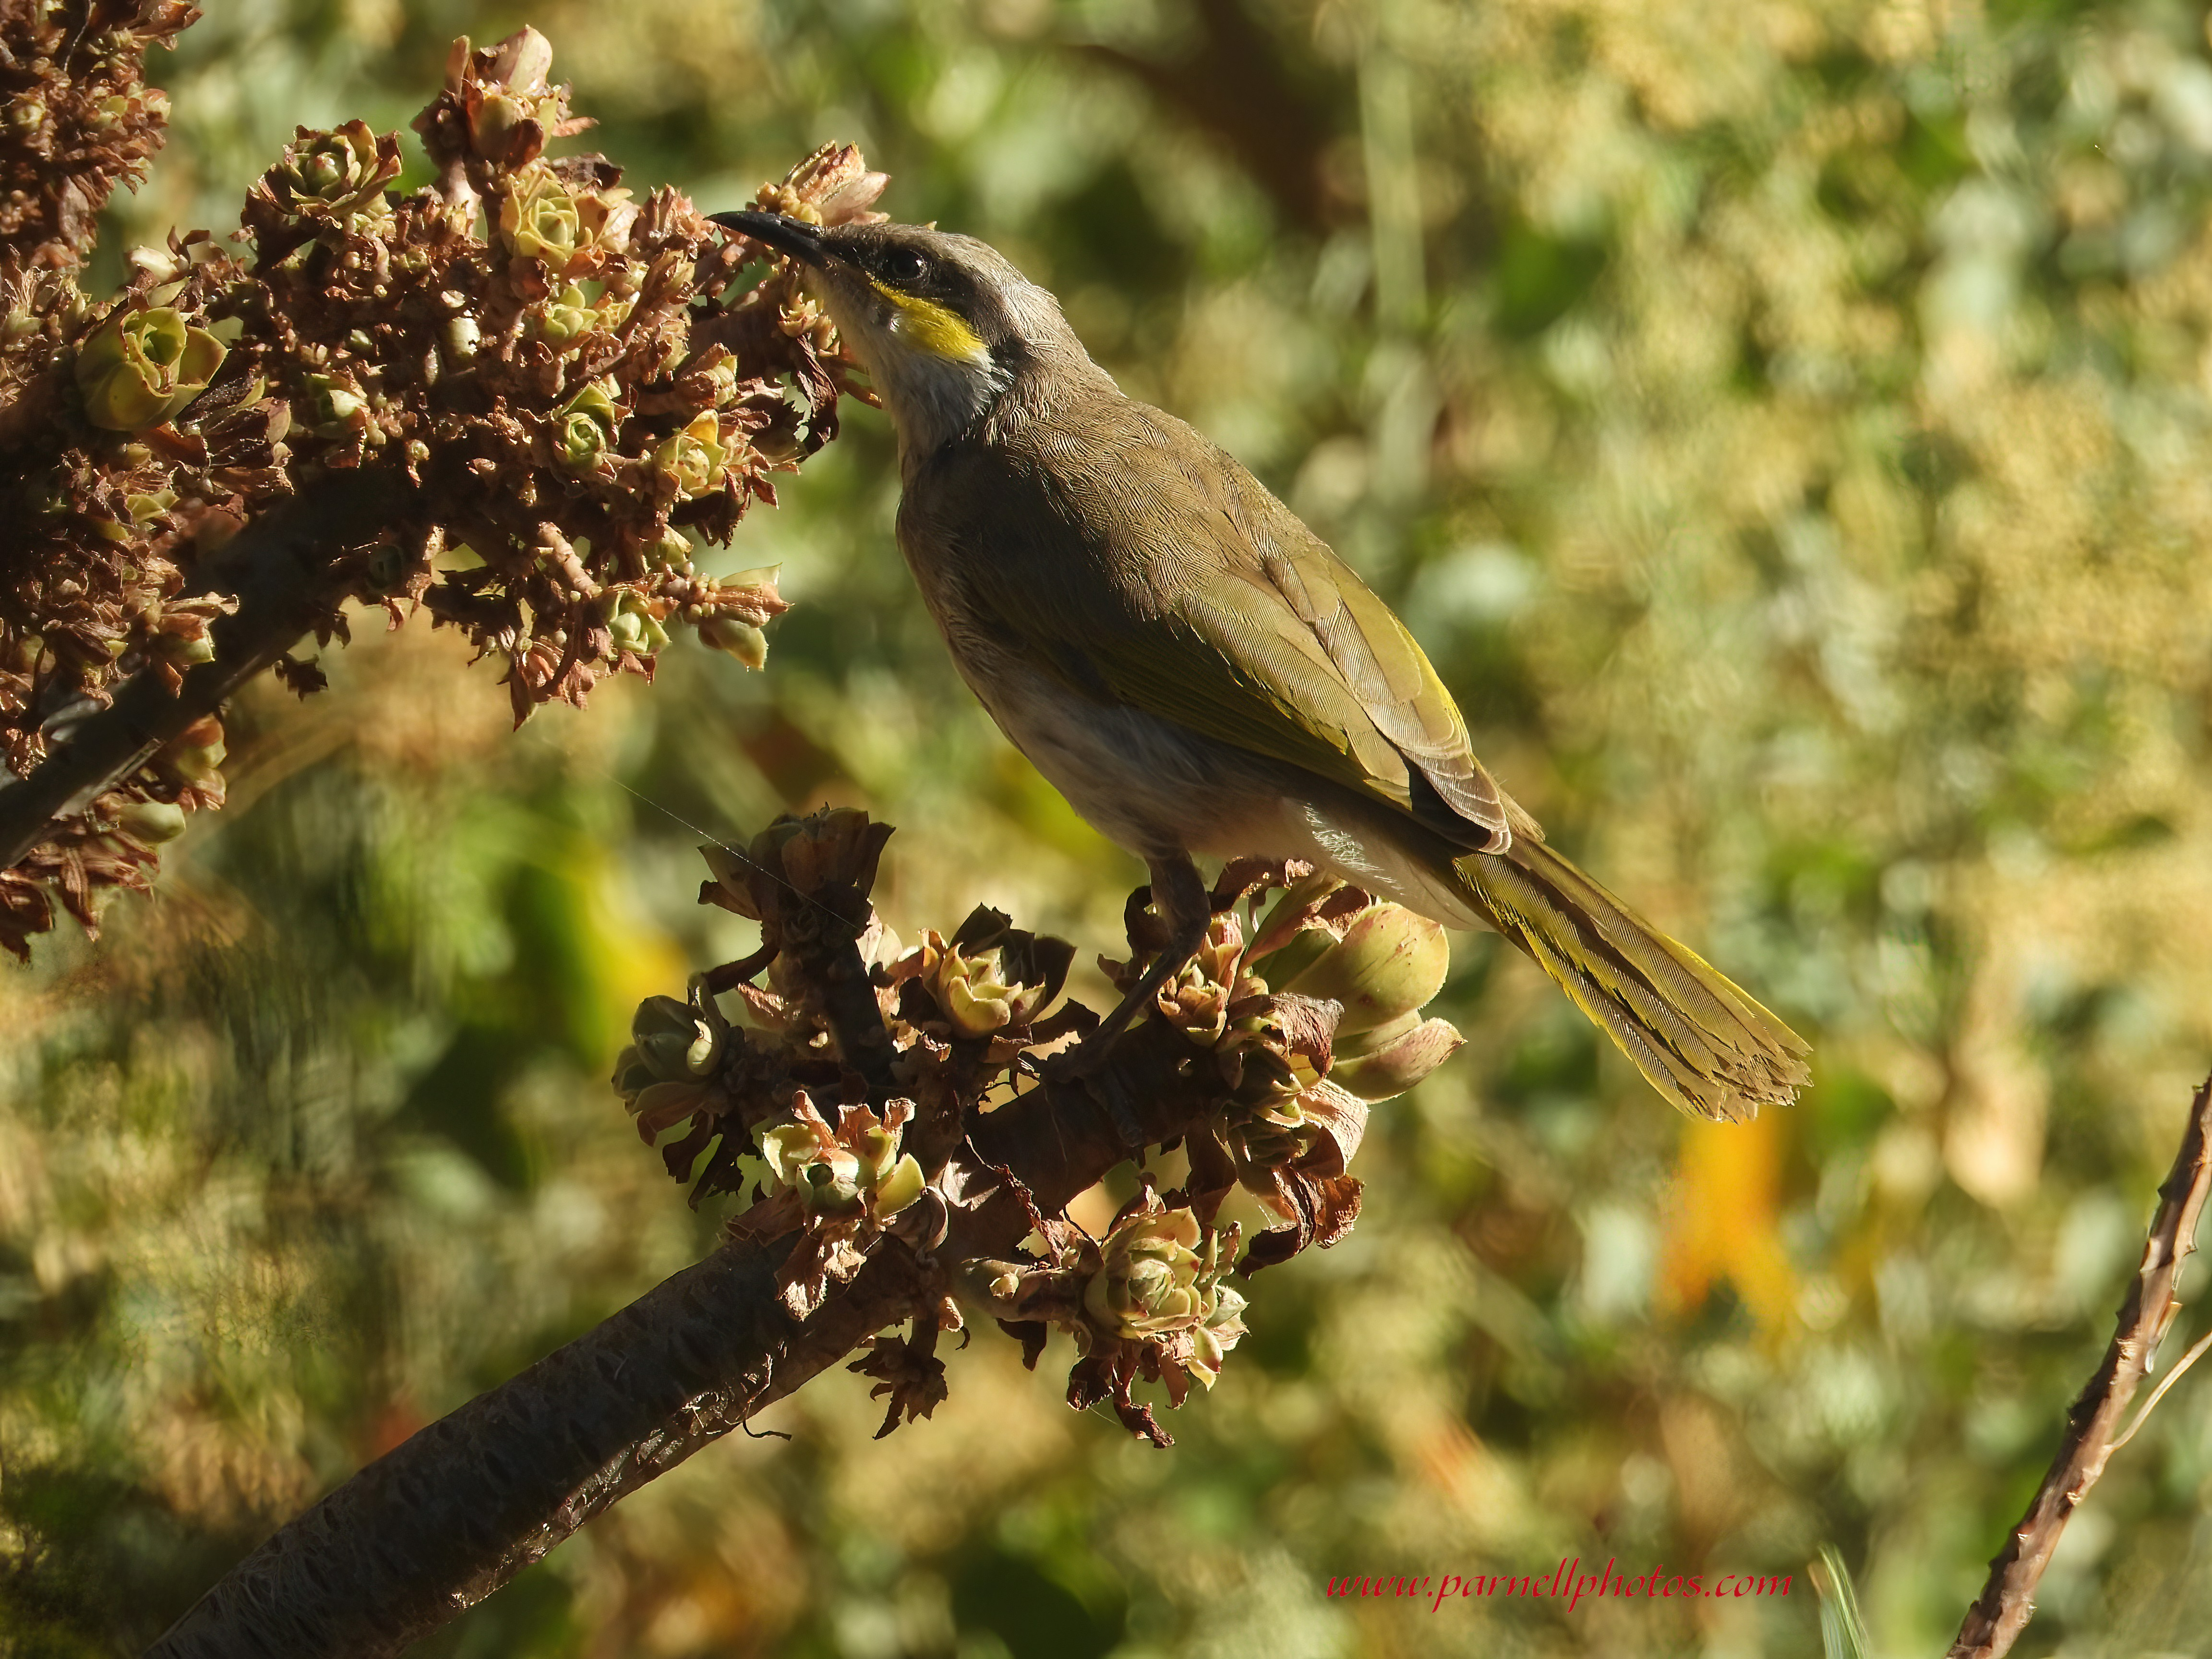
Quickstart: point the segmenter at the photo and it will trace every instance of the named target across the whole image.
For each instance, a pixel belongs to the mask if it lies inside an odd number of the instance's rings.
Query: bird
[[[935,228],[884,222],[832,226],[744,210],[708,216],[770,253],[797,262],[895,427],[902,490],[896,538],[960,674],[1005,734],[1093,827],[1144,860],[1168,942],[1094,1038],[1108,1040],[1194,957],[1209,927],[1210,898],[1197,857],[1294,858],[1456,929],[1492,928],[1528,954],[1670,1103],[1699,1118],[1741,1121],[1809,1084],[1808,1045],[1757,1000],[1565,859],[1474,755],[1462,711],[1410,631],[1349,566],[1237,461],[1179,418],[1127,397],[1089,355],[1054,296],[984,240]]]

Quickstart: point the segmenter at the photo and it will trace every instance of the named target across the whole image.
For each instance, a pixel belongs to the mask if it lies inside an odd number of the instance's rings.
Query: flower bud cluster
[[[949,940],[934,930],[925,931],[921,943],[886,967],[884,981],[893,987],[909,982],[926,1000],[901,999],[894,1006],[903,1018],[954,1039],[1005,1038],[1018,1045],[1030,1037],[1032,1025],[1059,995],[1073,958],[1072,947],[1012,927],[1007,916],[988,907],[978,907]],[[999,1057],[1012,1059],[1013,1048]]]
[[[793,1193],[809,1220],[888,1222],[920,1198],[925,1182],[918,1161],[900,1148],[905,1114],[895,1112],[887,1122],[862,1108],[846,1108],[834,1132],[803,1091],[796,1094],[791,1115],[757,1125],[755,1132],[763,1158],[779,1189]]]
[[[171,307],[151,307],[118,311],[80,347],[73,370],[87,419],[98,427],[133,433],[166,422],[204,392],[222,364],[228,350],[210,330],[189,324]]]
[[[264,186],[281,212],[301,221],[318,222],[343,230],[388,229],[392,216],[384,197],[385,189],[403,169],[396,137],[375,135],[365,122],[355,119],[330,132],[299,127],[278,164],[264,175]]]
[[[1322,875],[1291,880],[1289,886],[1249,935],[1224,898],[1199,952],[1158,994],[1155,1013],[1209,1052],[1226,1090],[1205,1136],[1192,1143],[1195,1189],[1218,1194],[1240,1183],[1280,1216],[1286,1226],[1254,1241],[1251,1266],[1263,1266],[1342,1236],[1357,1215],[1359,1185],[1346,1170],[1364,1134],[1369,1105],[1406,1091],[1457,1049],[1463,1039],[1446,1020],[1423,1018],[1419,1010],[1440,991],[1449,967],[1449,944],[1439,924]],[[1134,963],[1105,963],[1124,987],[1136,980]]]
[[[118,184],[136,185],[166,137],[167,94],[144,83],[143,61],[149,47],[167,46],[199,13],[185,0],[141,0],[126,7],[19,3],[0,8],[0,60],[7,64],[9,80],[0,142],[0,267],[15,271],[72,268],[89,256],[98,216]]]
[[[1261,925],[1253,965],[1255,974],[1283,993],[1339,1004],[1328,1077],[1337,1087],[1372,1103],[1404,1093],[1456,1051],[1464,1040],[1447,1021],[1421,1018],[1420,1010],[1441,991],[1449,966],[1449,944],[1441,924],[1389,902],[1364,900],[1354,907],[1330,902],[1352,890],[1328,878],[1311,878],[1285,893]]]
[[[1164,1382],[1174,1406],[1182,1405],[1193,1381],[1210,1390],[1228,1352],[1244,1334],[1244,1296],[1224,1282],[1237,1257],[1238,1228],[1209,1228],[1188,1203],[1164,1201],[1148,1182],[1117,1216],[1103,1239],[1095,1240],[1069,1222],[1046,1219],[1039,1229],[1048,1255],[1042,1263],[980,1260],[967,1264],[966,1281],[1002,1322],[1017,1330],[1056,1327],[1073,1335],[1080,1358],[1071,1373],[1069,1399],[1079,1409],[1109,1401],[1132,1431],[1164,1446],[1169,1442],[1147,1408],[1134,1401],[1130,1390],[1139,1379]]]
[[[516,720],[553,698],[580,705],[607,673],[646,673],[683,629],[754,669],[766,659],[765,625],[786,607],[769,570],[716,579],[694,565],[699,541],[726,542],[752,501],[773,498],[771,479],[834,437],[844,372],[826,324],[783,268],[737,289],[741,251],[673,191],[637,200],[601,157],[548,155],[547,144],[581,131],[543,36],[528,28],[486,50],[456,42],[442,89],[416,123],[438,184],[403,196],[399,140],[357,122],[297,131],[244,205],[245,264],[201,232],[131,254],[131,281],[111,302],[89,301],[66,270],[89,237],[65,210],[76,194],[20,193],[0,219],[0,502],[15,540],[0,600],[0,759],[25,776],[46,756],[43,714],[71,693],[103,702],[129,676],[150,669],[173,682],[221,650],[220,600],[192,597],[195,562],[309,478],[370,469],[392,480],[397,511],[383,544],[355,552],[329,573],[319,637],[343,633],[343,600],[381,604],[395,624],[421,606],[500,662]],[[138,88],[136,52],[189,21],[189,8],[148,0],[128,28],[97,17],[64,69],[67,7],[0,20],[10,61],[33,70],[51,109],[93,82],[126,101],[114,142],[64,159],[106,181],[128,175],[160,134],[159,96]],[[884,183],[849,147],[830,146],[760,195],[826,223],[865,216]],[[0,906],[0,945],[21,950],[52,908],[15,895]],[[24,239],[82,230],[66,256]],[[290,664],[296,690],[320,682],[311,665]],[[143,774],[122,784],[126,797],[152,799]]]
[[[1148,1191],[1144,1206],[1123,1213],[1101,1244],[1102,1264],[1085,1283],[1082,1304],[1093,1328],[1124,1339],[1182,1337],[1189,1346],[1163,1344],[1164,1356],[1210,1389],[1227,1352],[1245,1332],[1239,1317],[1247,1303],[1242,1294],[1221,1282],[1235,1257],[1237,1229],[1205,1230],[1189,1207],[1162,1207]]]
[[[842,1105],[834,1129],[804,1089],[794,1092],[788,1113],[757,1127],[757,1145],[771,1180],[760,1200],[730,1224],[737,1234],[775,1239],[796,1229],[799,1237],[778,1271],[784,1302],[796,1317],[804,1317],[819,1305],[832,1285],[848,1282],[863,1264],[866,1246],[922,1200],[928,1185],[920,1163],[902,1144],[913,1112],[910,1101],[892,1100],[881,1117],[865,1105]]]
[[[885,1245],[909,1249],[899,1270],[918,1273],[915,1337],[881,1344],[860,1365],[893,1400],[886,1423],[927,1413],[945,1394],[933,1333],[963,1328],[945,1293],[957,1288],[994,1314],[1035,1362],[1054,1328],[1075,1338],[1068,1398],[1079,1407],[1109,1402],[1131,1431],[1164,1445],[1168,1437],[1132,1389],[1158,1382],[1174,1405],[1213,1383],[1244,1330],[1245,1297],[1228,1280],[1342,1237],[1358,1212],[1359,1183],[1346,1171],[1364,1130],[1369,1103],[1337,1080],[1338,1051],[1356,1045],[1398,1057],[1447,963],[1435,926],[1332,880],[1297,880],[1285,866],[1258,866],[1224,881],[1204,948],[1158,1000],[1155,1020],[1115,1041],[1107,1063],[1129,1066],[1110,1082],[1056,1072],[1048,1044],[1098,1024],[1090,1011],[1059,1001],[1073,947],[1018,929],[1003,913],[981,906],[949,937],[930,929],[902,952],[866,903],[889,829],[853,809],[771,823],[743,849],[702,848],[714,875],[700,897],[761,923],[761,950],[703,975],[688,997],[645,1004],[616,1081],[647,1139],[690,1116],[692,1132],[663,1153],[695,1195],[757,1187],[728,1231],[765,1245],[789,1240],[776,1272],[785,1306],[803,1318]],[[1065,1195],[1128,1151],[1132,1127],[1158,1144],[1182,1141],[1191,1174],[1177,1192],[1143,1188],[1097,1238],[1069,1219]],[[1240,1181],[1283,1220],[1249,1242],[1215,1218]],[[719,1024],[707,987],[740,995],[751,1024],[742,1033]],[[1264,918],[1231,907],[1263,885],[1287,889]],[[1134,1079],[1156,1101],[1101,1129]],[[1132,904],[1131,941],[1158,940],[1152,919]],[[1395,1057],[1376,1091],[1425,1066]]]

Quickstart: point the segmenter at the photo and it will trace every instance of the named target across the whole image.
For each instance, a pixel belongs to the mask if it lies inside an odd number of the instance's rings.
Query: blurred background
[[[2067,1403],[2094,1365],[2212,1042],[2212,64],[2203,7],[2151,0],[225,0],[162,61],[176,131],[149,185],[112,214],[96,283],[171,225],[223,227],[296,122],[403,127],[437,84],[450,39],[538,25],[629,180],[730,208],[825,139],[854,140],[894,179],[884,208],[990,238],[1048,286],[1124,388],[1188,417],[1247,462],[1399,606],[1460,696],[1480,752],[1561,844],[1814,1037],[1818,1085],[1797,1109],[1735,1129],[1679,1120],[1520,957],[1462,937],[1443,1008],[1471,1039],[1455,1063],[1375,1116],[1357,1234],[1256,1281],[1247,1339],[1161,1453],[1061,1404],[1065,1339],[1031,1376],[995,1333],[950,1357],[951,1402],[879,1444],[864,1381],[838,1373],[637,1496],[422,1650],[448,1656],[823,1656],[825,1659],[1817,1653],[1810,1556],[1832,1541],[1855,1573],[1879,1655],[1940,1651],[2052,1451]],[[718,569],[781,562],[793,599],[762,676],[695,648],[510,736],[496,670],[417,623],[321,656],[334,690],[302,705],[264,686],[233,721],[232,807],[194,821],[152,902],[118,902],[98,946],[57,935],[0,998],[0,1651],[24,1657],[133,1653],[252,1543],[377,1452],[608,1315],[708,1248],[720,1213],[690,1211],[605,1084],[635,1000],[746,945],[735,920],[696,908],[696,842],[833,800],[896,823],[878,902],[907,938],[986,902],[1103,951],[1140,868],[1089,831],[997,735],[953,676],[890,541],[896,484],[885,422],[854,407],[844,436],[745,525]],[[2191,1378],[2117,1460],[2068,1533],[2022,1653],[2198,1653],[2212,1640],[2212,1393]],[[1571,1555],[1626,1571],[1794,1573],[1771,1601],[1350,1606],[1324,1595],[1335,1575],[1546,1571]]]

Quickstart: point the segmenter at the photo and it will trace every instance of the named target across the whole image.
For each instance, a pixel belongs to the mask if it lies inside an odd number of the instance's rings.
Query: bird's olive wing
[[[1142,708],[1235,746],[1279,759],[1404,811],[1463,845],[1496,848],[1507,841],[1508,805],[1471,750],[1459,711],[1413,638],[1352,571],[1231,459],[1183,424],[1142,405],[1117,401],[1037,434],[1028,454],[978,452],[944,460],[960,475],[917,478],[907,501],[922,535],[952,534],[966,546],[967,600],[997,613],[1007,641],[1019,636],[1036,661],[1076,690]]]
[[[1474,755],[1461,711],[1419,645],[1397,617],[1327,544],[1231,458],[1218,453],[1233,541],[1249,550],[1262,581],[1320,644],[1337,677],[1376,728],[1429,787],[1449,817],[1487,831],[1499,850],[1518,826],[1496,783]],[[1438,817],[1417,786],[1412,810],[1426,819]]]

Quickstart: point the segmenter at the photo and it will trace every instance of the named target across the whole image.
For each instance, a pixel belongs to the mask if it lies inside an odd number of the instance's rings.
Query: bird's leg
[[[1081,1044],[1064,1056],[1063,1075],[1083,1076],[1102,1063],[1113,1042],[1139,1013],[1151,1005],[1163,986],[1188,965],[1205,940],[1211,916],[1211,899],[1205,884],[1190,856],[1180,851],[1149,859],[1152,901],[1168,929],[1168,938],[1141,979]]]

